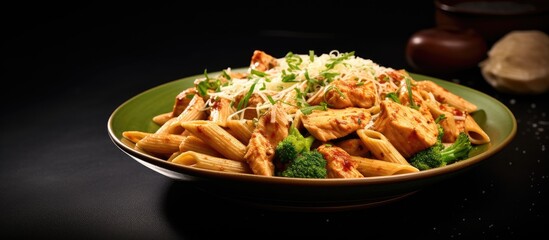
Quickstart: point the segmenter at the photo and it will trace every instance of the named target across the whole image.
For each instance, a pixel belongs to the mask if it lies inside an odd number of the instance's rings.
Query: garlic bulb
[[[479,63],[482,74],[486,81],[496,89],[503,92],[521,94],[539,94],[549,90],[549,37],[546,33],[536,30],[516,30],[508,33],[494,44],[488,52],[488,58]]]

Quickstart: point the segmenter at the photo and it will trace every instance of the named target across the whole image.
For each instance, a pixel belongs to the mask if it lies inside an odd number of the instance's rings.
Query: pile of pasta
[[[407,161],[412,155],[435,144],[439,133],[435,119],[441,115],[446,117],[438,123],[444,130],[443,143],[450,144],[455,141],[460,132],[467,132],[472,144],[484,144],[490,142],[489,137],[470,114],[478,110],[476,105],[453,93],[432,81],[413,79],[405,70],[383,67],[370,60],[355,56],[354,52],[343,53],[335,50],[318,56],[312,51],[307,54],[287,53],[283,58],[277,58],[257,49],[253,54],[248,69],[237,71],[228,68],[211,77],[205,70],[203,77],[195,79],[192,87],[183,90],[175,97],[172,110],[156,116],[151,120],[160,126],[155,132],[123,131],[123,138],[132,142],[137,150],[176,164],[211,170],[275,177],[273,161],[277,144],[288,135],[290,126],[295,126],[306,136],[314,135],[315,141],[311,148],[319,150],[327,161],[328,178],[357,178],[411,173],[420,171]]]

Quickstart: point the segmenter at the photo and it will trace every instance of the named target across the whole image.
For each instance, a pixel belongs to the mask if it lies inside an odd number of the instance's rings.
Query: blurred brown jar
[[[406,48],[406,60],[418,73],[429,74],[449,74],[474,68],[478,68],[478,63],[486,58],[488,48],[486,42],[481,35],[472,29],[462,30],[444,28],[432,28],[418,31],[409,38]]]

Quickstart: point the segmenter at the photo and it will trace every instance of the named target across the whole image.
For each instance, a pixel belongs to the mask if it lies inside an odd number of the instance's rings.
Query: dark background
[[[82,86],[89,84],[104,85],[116,80],[105,76],[95,75],[117,71],[125,71],[126,78],[133,78],[132,84],[145,84],[142,89],[181,77],[202,73],[204,69],[219,70],[231,66],[246,66],[254,49],[261,49],[275,56],[283,56],[289,51],[307,53],[309,49],[324,53],[334,49],[344,52],[353,51],[360,55],[377,60],[381,64],[405,68],[404,47],[408,37],[419,28],[433,27],[433,7],[431,1],[421,1],[417,3],[368,2],[335,1],[329,3],[288,1],[243,3],[202,1],[191,6],[187,3],[128,5],[121,6],[86,3],[75,5],[52,5],[43,3],[29,7],[22,5],[4,10],[19,13],[5,20],[3,53],[7,73],[11,83],[28,91],[28,80],[32,80],[41,95],[50,93],[43,90],[69,85]],[[393,47],[382,48],[372,43],[379,43]]]
[[[411,69],[404,58],[407,39],[416,31],[434,26],[434,4],[430,1],[334,1],[327,3],[312,1],[289,1],[244,3],[202,1],[190,3],[133,3],[123,6],[92,2],[60,4],[48,3],[22,3],[6,5],[2,19],[2,121],[0,176],[0,236],[16,239],[57,237],[87,239],[123,238],[140,239],[196,239],[222,237],[278,239],[308,236],[319,238],[355,239],[416,238],[434,239],[453,238],[517,239],[537,234],[547,234],[547,190],[549,175],[547,160],[547,94],[535,96],[516,96],[497,92],[485,83],[477,69],[445,78],[481,90],[506,104],[518,118],[518,137],[506,148],[484,163],[461,175],[426,189],[398,202],[370,209],[324,213],[290,213],[250,207],[213,197],[194,188],[192,184],[172,180],[140,165],[118,149],[108,137],[107,121],[111,113],[126,100],[150,88],[180,78],[233,67],[246,67],[254,50],[262,50],[276,57],[283,57],[287,52],[306,53],[311,50],[321,54],[335,49],[342,52],[355,51],[356,55],[371,59],[383,66]]]

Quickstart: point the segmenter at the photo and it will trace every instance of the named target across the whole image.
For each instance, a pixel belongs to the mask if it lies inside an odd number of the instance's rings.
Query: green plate
[[[491,138],[491,142],[474,148],[470,158],[447,166],[415,173],[354,179],[302,179],[260,176],[256,175],[221,172],[179,165],[134,150],[132,145],[122,139],[122,132],[130,130],[153,132],[159,127],[151,121],[154,116],[171,111],[175,96],[185,88],[192,86],[194,80],[204,75],[192,76],[166,83],[143,92],[121,104],[111,115],[108,120],[108,133],[114,144],[130,157],[149,168],[172,179],[190,181],[197,187],[217,196],[252,205],[286,210],[309,211],[332,211],[371,207],[392,202],[407,196],[421,189],[446,178],[452,177],[487,159],[509,144],[516,134],[517,125],[515,117],[505,105],[490,96],[476,90],[444,80],[412,73],[412,77],[417,80],[432,80],[454,93],[476,104],[480,110],[472,115]]]

